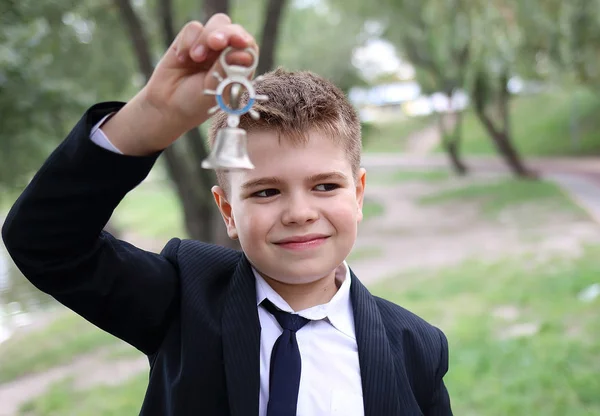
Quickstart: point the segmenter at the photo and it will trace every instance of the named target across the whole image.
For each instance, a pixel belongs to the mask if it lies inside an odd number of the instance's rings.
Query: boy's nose
[[[282,222],[285,224],[302,224],[316,220],[318,217],[318,212],[316,208],[310,204],[306,197],[296,197],[290,198],[287,205],[282,215]]]

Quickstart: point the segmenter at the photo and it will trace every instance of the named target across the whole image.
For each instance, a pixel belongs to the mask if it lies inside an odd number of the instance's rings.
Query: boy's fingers
[[[203,32],[192,49],[192,58],[197,62],[201,62],[205,60],[213,60],[224,49],[229,46],[242,49],[248,47],[255,47],[256,43],[253,37],[240,25],[228,23],[223,24],[219,20],[215,20],[211,19]],[[248,61],[251,62],[251,57],[248,55]],[[222,20],[224,22],[229,20]]]
[[[229,16],[222,14],[216,14],[204,25],[197,21],[188,22],[178,35],[173,45],[178,61],[182,64],[188,64],[192,62],[200,64],[199,69],[209,69],[217,59],[220,52],[229,46],[240,49],[250,47],[258,52],[258,47],[254,38],[240,25],[231,23]],[[237,51],[228,55],[227,62],[234,65],[251,66],[254,58],[248,53]]]
[[[220,27],[213,31],[207,30],[206,37],[207,46],[211,49],[217,51],[221,50],[228,46],[232,46],[236,48],[245,48],[251,45],[254,41],[253,37],[241,26],[237,24],[231,24],[226,26]]]
[[[181,62],[185,62],[187,58],[190,54],[190,50],[205,30],[204,26],[200,22],[192,21],[185,25],[183,29],[180,32],[175,42],[175,46],[177,57]]]
[[[189,54],[194,61],[201,62],[206,59],[210,51],[207,42],[207,36],[220,28],[231,24],[231,20],[228,15],[221,13],[217,13],[210,18],[204,27],[204,29],[200,35],[194,39],[193,43],[190,47]]]

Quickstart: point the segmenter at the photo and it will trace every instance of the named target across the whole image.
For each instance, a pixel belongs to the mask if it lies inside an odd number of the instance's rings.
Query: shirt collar
[[[253,266],[252,268],[256,281],[257,306],[266,299],[270,301],[278,308],[285,312],[294,313],[311,320],[320,320],[325,319],[339,331],[353,339],[356,339],[355,335],[353,311],[350,296],[350,288],[351,282],[350,269],[345,261],[336,269],[335,276],[336,282],[340,287],[333,297],[328,303],[295,312],[289,305],[265,280],[257,271]]]

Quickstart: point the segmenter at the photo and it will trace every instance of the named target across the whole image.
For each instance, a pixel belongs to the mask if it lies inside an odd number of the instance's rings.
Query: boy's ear
[[[358,222],[362,221],[363,217],[363,209],[364,195],[366,184],[366,169],[360,168],[358,175],[358,178],[356,182],[356,195],[358,210]]]
[[[227,229],[228,236],[232,239],[237,239],[238,235],[236,227],[234,218],[233,217],[231,204],[228,201],[226,195],[224,191],[221,187],[217,186],[213,186],[211,190],[212,193],[217,206],[221,214]]]

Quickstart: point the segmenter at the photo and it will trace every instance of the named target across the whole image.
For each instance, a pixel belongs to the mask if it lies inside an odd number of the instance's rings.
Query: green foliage
[[[290,7],[282,22],[280,42],[277,46],[277,52],[278,64],[292,70],[310,70],[330,80],[343,90],[347,92],[352,86],[364,84],[357,71],[351,63],[353,50],[363,42],[361,35],[364,23],[363,17],[358,15],[344,15],[339,10],[325,5],[321,7],[311,6],[302,6]]]
[[[124,98],[123,93],[131,89],[130,61],[124,58],[122,45],[119,41],[119,31],[107,29],[116,24],[116,15],[105,3],[59,0],[44,2],[43,6],[32,0],[7,3],[0,14],[0,112],[2,119],[0,126],[0,186],[22,186],[41,162],[64,136],[86,108],[99,100]]]
[[[521,2],[514,0],[514,5],[519,23],[527,37],[529,45],[528,55],[531,59],[533,66],[538,67],[546,74],[555,79],[574,81],[595,87],[600,84],[600,0],[579,0],[568,2],[562,2],[555,0]]]
[[[387,0],[380,0],[384,9],[390,15],[381,17],[386,23],[384,37],[392,42],[398,49],[401,55],[409,59],[416,68],[416,78],[422,85],[426,93],[443,91],[448,93],[455,89],[464,87],[465,77],[472,58],[472,47],[476,33],[473,28],[472,7],[465,0],[447,0],[443,1],[431,0],[410,0],[399,3]]]
[[[513,142],[521,154],[527,156],[600,155],[600,120],[597,116],[600,106],[600,100],[594,92],[585,91],[552,91],[540,94],[527,96],[518,96],[512,99],[511,104]],[[471,110],[464,113],[463,128],[463,137],[461,149],[464,154],[485,155],[492,155],[497,152],[480,122]],[[435,151],[442,152],[443,148],[439,147]]]

